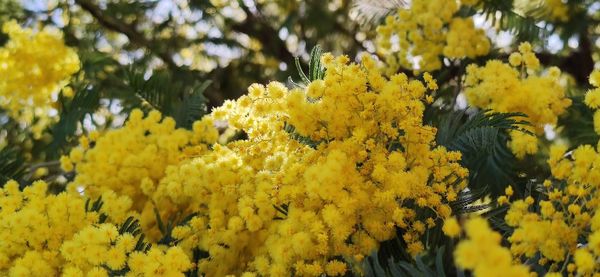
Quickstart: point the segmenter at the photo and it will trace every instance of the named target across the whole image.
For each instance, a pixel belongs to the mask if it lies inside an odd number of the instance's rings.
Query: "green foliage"
[[[353,4],[354,10],[357,14],[357,18],[359,22],[364,25],[371,24],[377,24],[383,21],[388,15],[392,14],[399,9],[407,6],[409,1],[401,0],[355,0]]]
[[[135,96],[139,97],[140,102],[140,106],[149,105],[150,108],[158,110],[166,114],[171,112],[173,100],[177,96],[172,92],[182,90],[182,83],[173,83],[171,76],[167,71],[159,71],[153,72],[149,78],[145,78],[146,73],[135,69],[134,67],[130,67],[130,69],[126,71],[126,84],[131,90]]]
[[[451,256],[451,253],[447,253],[446,248],[443,246],[436,249],[431,253],[427,252],[421,255],[417,255],[412,263],[403,260],[397,261],[390,256],[383,265],[378,254],[374,253],[363,261],[362,267],[366,277],[407,276],[445,277],[446,276],[464,276],[464,272],[457,270],[455,272],[450,268],[446,268],[444,261],[445,257]]]
[[[139,99],[137,107],[156,109],[166,116],[174,117],[178,127],[191,129],[192,123],[203,116],[207,111],[207,100],[203,93],[212,82],[209,80],[189,86],[178,80],[174,79],[169,71],[155,71],[149,78],[145,78],[145,73],[137,71],[132,67],[126,73],[126,84],[137,98]]]
[[[99,198],[92,202],[91,203],[91,199],[87,198],[85,205],[85,211],[88,212],[95,212],[99,214],[99,218],[98,223],[103,223],[107,220],[107,215],[101,212],[101,209],[104,204],[103,200],[102,202],[102,197],[99,197]]]
[[[79,124],[83,125],[83,121],[86,115],[94,113],[99,108],[99,93],[92,85],[86,84],[80,84],[74,88],[75,94],[73,98],[71,99],[66,98],[61,94],[59,98],[62,108],[60,112],[60,118],[58,122],[51,127],[50,133],[53,138],[51,143],[47,148],[48,156],[53,159],[57,159],[61,153],[67,152],[68,143],[72,137],[76,134]]]
[[[12,180],[20,180],[24,175],[28,171],[25,165],[25,161],[21,154],[20,150],[14,147],[6,147],[0,150],[0,187],[2,187],[7,181]]]
[[[464,190],[459,193],[457,197],[457,200],[450,203],[453,213],[457,215],[466,214],[488,209],[490,208],[490,204],[482,204],[474,205],[473,203],[483,198],[487,195],[488,191],[487,187],[483,187],[478,189],[474,189]]]
[[[312,81],[316,80],[320,80],[324,78],[325,74],[325,69],[322,64],[321,59],[323,53],[321,47],[317,44],[311,51],[308,66],[309,68],[308,75],[306,75],[301,65],[299,57],[295,57],[295,65],[302,82],[299,84],[295,83],[290,77],[289,81],[293,84],[300,87],[304,87],[309,85]]]
[[[463,112],[453,112],[449,114],[440,122],[436,139],[437,144],[443,146],[452,151],[460,151],[462,155],[461,164],[469,170],[469,187],[476,190],[486,187],[493,197],[501,195],[507,185],[511,184],[516,176],[514,165],[516,159],[508,147],[508,131],[514,130],[525,132],[521,127],[529,124],[525,121],[520,119],[527,116],[521,113],[499,113],[487,111],[479,111],[467,119]]]
[[[561,131],[569,140],[572,145],[582,145],[586,144],[591,145],[595,145],[600,140],[600,136],[595,132],[594,127],[593,116],[594,112],[583,103],[583,97],[581,96],[570,98],[574,101],[567,114],[559,119],[559,126],[569,126],[569,128],[565,128]]]
[[[321,143],[313,140],[310,138],[302,135],[296,132],[295,128],[293,125],[285,123],[284,130],[289,134],[291,138],[301,143],[310,146],[311,148],[315,148]]]
[[[188,91],[184,92],[182,101],[175,103],[175,108],[171,115],[175,119],[177,126],[188,129],[191,129],[194,122],[198,120],[208,112],[207,103],[208,99],[204,96],[204,92],[212,82],[208,80],[200,84],[195,85]]]
[[[151,247],[149,243],[145,241],[145,236],[142,232],[141,225],[139,224],[139,220],[131,216],[126,219],[124,223],[119,226],[119,234],[123,234],[128,233],[135,237],[139,237],[135,247],[133,251],[147,252]]]
[[[173,237],[172,232],[175,227],[187,225],[194,217],[198,215],[198,213],[192,213],[182,218],[181,219],[179,215],[175,215],[167,220],[166,224],[162,219],[157,208],[155,206],[154,210],[155,216],[157,223],[159,229],[162,235],[161,239],[158,242],[158,244],[166,245],[170,246],[175,245],[181,241]]]
[[[305,87],[309,85],[312,81],[317,80],[322,80],[325,75],[325,69],[321,62],[321,57],[323,53],[321,47],[317,44],[311,51],[309,63],[309,68],[308,77],[304,72],[300,64],[300,60],[297,56],[295,59],[295,62],[298,73],[302,81],[300,84],[293,81],[291,77],[288,77],[288,81],[292,84],[298,87]],[[285,123],[284,130],[294,139],[300,142],[313,148],[316,148],[320,142],[312,140],[308,137],[298,134],[295,130],[295,126]]]
[[[491,20],[493,26],[497,26],[502,30],[508,31],[517,36],[519,41],[535,41],[547,36],[548,32],[543,28],[538,26],[539,19],[538,21],[535,16],[543,16],[543,7],[537,7],[532,10],[530,15],[522,15],[516,12],[513,7],[513,0],[508,0],[499,1],[495,0],[482,0],[478,8],[481,8],[481,13],[485,15],[486,19]]]

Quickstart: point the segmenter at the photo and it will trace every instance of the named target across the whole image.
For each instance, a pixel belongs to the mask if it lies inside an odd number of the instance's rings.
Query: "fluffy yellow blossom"
[[[444,221],[444,224],[442,229],[445,234],[450,237],[458,237],[460,234],[460,227],[456,218],[452,217],[453,218],[449,218]]]
[[[335,57],[325,54],[322,61],[327,69],[324,80],[316,80],[303,89],[289,90],[280,83],[249,86],[248,95],[215,110],[205,118],[219,117],[247,134],[247,139],[230,142],[224,145],[213,145],[211,150],[167,167],[165,176],[156,183],[156,195],[163,195],[180,207],[194,207],[198,215],[190,221],[190,230],[177,230],[183,249],[198,247],[208,252],[210,258],[199,261],[199,270],[210,276],[240,275],[248,271],[267,276],[285,276],[293,272],[309,276],[318,276],[322,274],[341,275],[351,268],[347,261],[331,260],[337,257],[364,257],[377,248],[379,242],[396,237],[396,228],[404,229],[408,251],[415,255],[424,249],[421,237],[429,227],[451,215],[447,192],[454,195],[464,188],[467,171],[458,164],[461,155],[434,145],[435,129],[422,123],[427,87],[418,81],[410,80],[403,73],[386,78],[376,69],[374,60],[365,55],[361,64],[349,63],[347,56]],[[433,218],[417,218],[416,213],[410,206],[402,204],[410,202],[434,211],[437,216]]]
[[[45,28],[38,32],[28,28],[22,28],[14,21],[8,21],[2,27],[2,31],[8,35],[9,40],[0,50],[0,101],[0,107],[7,110],[11,116],[28,124],[33,123],[35,118],[35,125],[31,127],[35,135],[39,137],[44,128],[52,121],[49,113],[58,93],[62,87],[66,85],[69,77],[80,69],[80,62],[75,51],[64,44],[62,35],[57,29]]]
[[[522,158],[529,154],[533,154],[537,153],[538,149],[538,140],[536,136],[531,134],[525,133],[521,131],[511,131],[510,134],[511,139],[509,142],[509,147],[514,154],[518,158]]]
[[[156,225],[155,207],[161,212],[161,217],[169,218],[182,207],[176,207],[160,193],[156,193],[156,185],[165,176],[168,165],[177,165],[184,157],[197,155],[207,150],[209,144],[214,143],[218,137],[218,133],[211,120],[207,118],[198,121],[193,124],[193,131],[177,128],[173,119],[168,117],[163,118],[159,112],[151,111],[145,118],[142,110],[133,110],[124,126],[118,129],[108,131],[102,134],[90,134],[90,138],[80,139],[81,146],[72,149],[69,155],[61,158],[61,165],[65,171],[76,169],[77,175],[68,187],[82,189],[85,195],[94,198],[106,191],[113,191],[119,194],[128,196],[133,202],[134,209],[142,214],[142,224],[150,237],[156,239],[159,235],[159,228],[152,228]],[[89,146],[89,141],[95,141],[93,148]]]
[[[194,265],[191,263],[189,258],[181,248],[177,247],[170,247],[165,251],[154,247],[145,253],[141,252],[134,252],[129,255],[127,265],[130,267],[130,276],[147,276],[151,277],[170,276],[186,276],[182,273],[193,268]]]
[[[512,202],[505,218],[506,223],[515,229],[508,239],[510,243],[510,250],[515,258],[532,258],[540,255],[539,264],[552,263],[550,270],[557,270],[557,264],[564,265],[568,262],[567,258],[574,257],[574,262],[567,266],[568,272],[576,272],[583,275],[590,274],[596,271],[596,261],[600,255],[600,215],[598,207],[600,196],[599,190],[600,186],[600,155],[596,149],[589,145],[582,145],[567,153],[567,147],[561,144],[557,144],[550,147],[548,162],[552,175],[552,179],[544,180],[542,190],[546,198],[536,202],[530,197]]]
[[[596,260],[592,254],[588,251],[584,249],[578,249],[575,253],[574,258],[577,269],[578,272],[584,274],[589,274],[593,272],[594,272],[594,267],[595,269],[597,263]]]
[[[519,47],[519,53],[513,53],[509,59],[510,65],[497,60],[488,61],[485,66],[481,67],[474,65],[468,65],[465,80],[465,94],[470,105],[484,109],[489,109],[499,112],[520,112],[527,115],[527,119],[532,125],[530,131],[537,135],[543,134],[545,125],[556,125],[559,116],[564,113],[572,101],[565,96],[565,89],[559,82],[560,74],[556,74],[557,68],[553,68],[551,73],[545,75],[537,74],[539,62],[535,56],[529,43],[522,43]],[[529,134],[517,131],[511,131],[511,137],[510,148],[517,157],[521,158],[528,154],[533,154],[537,152],[537,137]],[[523,63],[518,57],[522,57]]]
[[[548,21],[563,22],[569,20],[569,8],[566,1],[560,0],[518,0],[514,2],[515,8],[519,11],[523,12],[527,14],[532,14],[538,19]]]
[[[430,73],[426,72],[423,75],[423,77],[426,83],[428,88],[432,90],[437,90],[438,88],[438,86],[436,80],[434,79],[433,78]]]
[[[164,250],[155,247],[148,249],[135,249],[138,239],[128,232],[120,232],[116,225],[106,223],[98,225],[91,225],[81,230],[69,240],[64,242],[61,248],[61,253],[69,267],[78,269],[84,272],[89,272],[102,267],[114,274],[118,272],[128,272],[132,276],[185,276],[182,274],[193,266],[188,257],[179,247],[170,247]]]
[[[512,53],[509,57],[509,62],[511,66],[516,67],[520,66],[521,65],[523,60],[523,55],[522,57],[521,53],[515,52],[517,53]]]
[[[593,119],[594,125],[594,129],[596,133],[600,134],[600,71],[595,70],[591,74],[589,78],[590,83],[594,88],[588,91],[585,96],[584,103],[590,108],[595,110]]]
[[[0,274],[4,275],[6,271],[19,276],[23,274],[35,276],[54,276],[66,266],[60,250],[64,243],[81,230],[99,222],[101,214],[108,217],[103,220],[121,220],[127,212],[131,203],[119,204],[123,201],[127,202],[128,199],[108,194],[103,194],[104,204],[98,211],[88,210],[86,199],[76,193],[72,194],[65,192],[58,195],[47,194],[48,185],[40,180],[20,191],[16,182],[10,180],[0,191]]]
[[[511,254],[509,250],[500,245],[501,235],[491,230],[486,220],[481,218],[474,218],[467,221],[465,225],[465,231],[467,235],[467,239],[462,241],[458,244],[454,253],[455,260],[457,265],[462,268],[471,270],[474,276],[529,276],[529,272],[526,266],[513,264]]]
[[[442,64],[440,56],[444,56],[451,59],[473,58],[487,54],[490,49],[490,42],[482,29],[475,28],[472,17],[464,18],[456,14],[460,7],[455,0],[415,0],[410,2],[410,9],[399,9],[396,14],[387,17],[384,24],[377,28],[377,50],[385,57],[389,75],[397,72],[400,67],[419,71],[433,71],[441,68]],[[477,1],[470,0],[463,3],[470,6],[476,5]]]

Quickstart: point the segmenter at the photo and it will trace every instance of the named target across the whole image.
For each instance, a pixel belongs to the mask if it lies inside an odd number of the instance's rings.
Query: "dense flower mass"
[[[416,0],[411,2],[409,9],[401,9],[394,15],[387,17],[385,23],[377,28],[377,47],[379,52],[386,57],[385,62],[390,72],[396,72],[400,68],[413,69],[420,72],[440,69],[442,65],[441,56],[451,59],[473,58],[487,54],[491,48],[490,43],[483,30],[475,28],[472,17],[462,17],[456,14],[461,6],[455,0]],[[477,1],[462,1],[464,5],[470,6],[476,4]]]
[[[598,260],[600,256],[600,174],[599,167],[600,155],[595,147],[588,145],[582,145],[569,152],[565,144],[555,144],[550,148],[547,162],[551,171],[551,177],[540,184],[537,189],[541,194],[537,200],[531,196],[521,199],[510,201],[514,193],[511,187],[506,188],[506,195],[499,198],[498,203],[502,205],[510,203],[503,221],[512,229],[507,238],[510,247],[504,248],[499,245],[500,238],[498,233],[491,232],[484,219],[478,218],[469,220],[465,226],[468,239],[459,242],[455,254],[456,262],[460,267],[472,270],[475,276],[493,276],[497,273],[513,276],[507,273],[515,269],[514,276],[528,276],[526,267],[517,264],[526,261],[533,268],[546,268],[547,276],[591,276],[598,273]],[[596,88],[587,93],[585,103],[592,109],[598,108],[595,98]],[[597,86],[600,75],[595,71],[590,77],[590,84]],[[455,232],[446,232],[449,236]]]
[[[167,166],[177,164],[187,156],[200,154],[208,149],[205,142],[214,143],[218,137],[218,132],[207,119],[196,122],[194,131],[176,128],[174,119],[168,117],[163,119],[160,113],[152,110],[145,119],[142,110],[135,110],[130,113],[128,121],[122,128],[103,133],[93,132],[88,136],[80,138],[80,145],[72,150],[69,155],[61,158],[62,168],[68,171],[75,170],[77,175],[74,181],[69,184],[69,190],[74,191],[83,191],[89,197],[98,197],[107,191],[113,191],[121,195],[128,196],[133,202],[133,209],[142,213],[142,224],[152,237],[158,236],[158,230],[149,228],[156,223],[154,209],[158,207],[166,219],[176,210],[174,206],[163,198],[155,197],[156,186],[164,176]]]
[[[374,61],[365,55],[362,64],[349,63],[348,58],[325,55],[323,61],[327,71],[324,79],[312,81],[306,89],[290,89],[275,81],[265,87],[257,84],[251,86],[247,96],[228,102],[194,125],[194,133],[174,128],[174,123],[169,117],[160,121],[160,115],[153,111],[145,119],[140,111],[134,111],[123,128],[101,135],[93,134],[63,159],[63,167],[71,169],[73,161],[78,174],[70,188],[82,189],[86,195],[94,196],[106,190],[114,190],[134,199],[135,209],[142,212],[142,220],[153,217],[156,207],[164,218],[180,210],[198,214],[174,234],[189,254],[197,247],[209,253],[210,259],[200,260],[199,269],[211,276],[256,272],[261,275],[282,276],[295,272],[302,275],[342,275],[377,248],[379,242],[396,237],[396,227],[405,230],[403,238],[413,255],[423,250],[420,238],[426,230],[451,214],[450,201],[454,201],[462,188],[467,172],[457,162],[461,155],[434,145],[435,129],[422,123],[427,87],[400,74],[387,79],[376,70]],[[215,120],[227,120],[231,127],[247,134],[248,139],[213,145],[218,135],[211,123]],[[431,211],[427,218],[416,218],[415,208],[424,208]],[[153,219],[144,228],[152,234]],[[429,80],[429,86],[435,88],[435,81]]]
[[[531,258],[540,255],[538,263],[542,265],[549,264],[550,271],[558,272],[566,268],[569,273],[590,274],[596,271],[596,261],[600,253],[600,248],[598,230],[600,226],[600,214],[597,209],[600,202],[600,174],[599,168],[600,155],[595,148],[589,145],[582,145],[568,153],[566,145],[559,144],[551,146],[548,161],[553,178],[543,182],[542,190],[544,197],[536,203],[533,198],[529,197],[523,200],[517,200],[512,202],[505,218],[506,223],[516,229],[508,239],[511,244],[510,250],[516,259],[520,257]],[[595,89],[586,94],[586,104],[593,108],[597,108],[594,99]],[[593,73],[590,78],[591,84],[598,84],[597,73]],[[568,259],[574,256],[574,260]]]
[[[496,60],[489,61],[482,67],[472,64],[467,67],[467,73],[465,79],[465,94],[470,105],[485,109],[489,109],[500,112],[520,112],[527,115],[527,121],[531,123],[531,131],[535,134],[543,134],[545,125],[557,125],[558,116],[564,113],[571,103],[570,99],[566,98],[565,89],[560,82],[561,71],[553,66],[543,76],[540,72],[540,63],[533,52],[529,43],[522,43],[519,47],[519,52],[513,53],[509,56],[509,64]],[[527,154],[537,153],[537,139],[533,136],[522,132],[512,131],[510,146],[516,157],[523,157]]]
[[[138,2],[112,5],[49,3],[48,11],[31,12],[63,30],[48,27],[26,28],[11,20],[2,25],[0,54],[0,276],[130,277],[153,276],[447,276],[600,276],[600,70],[592,71],[595,46],[583,29],[596,30],[590,1],[537,0],[533,1],[447,0],[379,1],[332,1],[316,14],[336,13],[334,29],[346,30],[338,12],[349,8],[357,17],[382,23],[375,32],[349,33],[351,51],[366,50],[355,60],[322,52],[320,46],[306,53],[307,43],[338,41],[337,35],[322,41],[322,29],[297,24],[295,10],[312,14],[313,1],[289,1],[285,10],[277,3],[220,0],[204,2],[201,9],[180,1],[170,6],[157,40],[142,28],[162,20],[159,13],[145,21],[135,13],[153,14]],[[288,63],[276,60],[292,53],[309,54],[307,74],[299,56],[295,61],[300,80],[250,85],[243,96],[221,95],[226,90],[240,90],[232,82],[250,84],[244,75],[254,69],[254,60],[288,72]],[[214,72],[199,75],[191,59],[214,56],[210,47],[221,50],[221,42],[248,56],[250,60],[220,59]],[[553,39],[571,38],[552,60],[535,56],[547,31]],[[504,54],[500,42],[505,34],[493,34],[495,28],[512,32],[519,44],[514,53]],[[282,26],[272,26],[270,13],[290,10]],[[69,41],[92,46],[78,47],[82,66],[75,50],[64,44],[62,30]],[[277,75],[260,72],[250,75],[260,81]],[[234,35],[221,31],[221,25],[233,24]],[[246,31],[277,35],[274,41]],[[585,17],[585,28],[579,28],[578,16]],[[204,34],[205,22],[217,22]],[[179,43],[193,37],[194,44]],[[582,47],[571,52],[576,41]],[[205,38],[214,44],[206,49]],[[518,41],[531,36],[531,43]]]
[[[490,228],[486,220],[481,218],[474,218],[467,221],[465,225],[465,230],[467,238],[459,243],[454,253],[456,259],[456,263],[459,267],[472,270],[474,276],[506,276],[523,277],[530,276],[527,266],[513,264],[512,256],[509,250],[501,246],[501,235]]]
[[[0,101],[0,107],[9,111],[10,115],[16,119],[21,120],[29,124],[36,120],[33,130],[38,135],[50,122],[49,113],[60,89],[66,85],[70,76],[79,70],[80,64],[79,59],[75,51],[64,44],[61,33],[57,29],[45,28],[38,32],[28,28],[22,28],[14,21],[9,21],[2,26],[2,31],[8,35],[9,40],[0,50]]]
[[[198,207],[199,215],[190,223],[199,247],[207,250],[212,258],[200,262],[199,267],[211,276],[250,271],[263,275],[282,276],[295,272],[302,275],[316,276],[321,274],[342,275],[377,247],[378,242],[395,237],[395,227],[406,231],[404,239],[413,255],[423,250],[420,237],[430,225],[450,215],[451,210],[447,203],[456,199],[457,194],[464,185],[460,180],[468,173],[456,162],[461,156],[434,145],[435,129],[421,124],[427,88],[418,81],[410,81],[402,74],[386,79],[375,68],[374,61],[365,55],[362,65],[348,63],[348,58],[325,55],[323,61],[327,71],[324,79],[312,81],[305,90],[297,89],[289,90],[280,83],[271,83],[265,87],[257,84],[250,87],[248,94],[215,110],[210,116],[216,119],[227,119],[230,125],[246,133],[249,139],[232,142],[224,146],[215,145],[211,152],[168,168],[166,177],[160,181],[157,190],[167,195],[175,202]],[[416,218],[415,207],[423,207],[432,210],[431,218]]]
[[[578,273],[582,275],[590,274],[597,271],[596,262],[600,252],[600,248],[598,231],[600,227],[600,215],[598,208],[600,197],[598,186],[600,182],[600,177],[597,167],[600,156],[595,149],[588,145],[580,146],[569,155],[565,155],[566,149],[562,144],[551,147],[549,162],[553,179],[544,181],[542,185],[543,199],[536,202],[532,197],[528,197],[523,200],[516,200],[511,203],[505,218],[506,224],[515,229],[508,238],[510,248],[501,251],[510,252],[515,262],[535,258],[537,264],[548,267],[550,274],[559,273],[565,270],[572,274]],[[470,255],[477,255],[465,250],[461,252],[460,243],[457,252],[457,263],[464,267],[469,268]],[[499,269],[499,265],[484,265],[482,270]],[[507,195],[501,198],[505,199],[510,198],[512,191],[507,190]],[[486,273],[477,276],[488,276]]]
[[[153,247],[149,252],[136,249],[139,240],[134,234],[125,232],[112,222],[124,222],[129,213],[131,201],[128,197],[106,192],[101,197],[103,205],[93,205],[79,194],[64,192],[57,195],[47,194],[48,185],[40,180],[20,192],[18,183],[10,180],[0,191],[0,274],[14,276],[106,276],[110,273],[115,274],[130,272],[134,276],[177,276],[192,267],[188,257],[177,247],[161,250]],[[174,275],[163,275],[163,272],[170,272]]]

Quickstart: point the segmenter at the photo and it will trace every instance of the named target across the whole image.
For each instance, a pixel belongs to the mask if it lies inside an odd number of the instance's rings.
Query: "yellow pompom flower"
[[[165,218],[171,217],[180,207],[165,198],[165,191],[157,191],[155,185],[165,176],[168,167],[176,165],[187,156],[195,156],[207,151],[208,145],[214,143],[218,138],[218,132],[215,127],[212,118],[206,117],[193,123],[193,131],[177,128],[172,118],[162,116],[158,111],[151,111],[145,117],[142,111],[136,109],[131,112],[129,118],[123,127],[103,133],[91,133],[87,139],[80,139],[81,146],[73,148],[68,157],[61,157],[61,165],[65,171],[77,170],[77,174],[74,180],[68,186],[82,190],[86,196],[94,198],[99,196],[108,191],[113,191],[118,194],[128,196],[133,202],[134,210],[141,213],[142,225],[150,238],[158,238],[160,231],[153,227],[156,223],[154,208],[158,209]],[[177,190],[180,188],[174,184],[168,190]],[[89,141],[95,141],[93,148],[89,146]]]
[[[595,259],[592,254],[588,251],[584,249],[578,249],[575,253],[574,258],[576,267],[578,272],[584,274],[589,274],[593,272],[595,267],[597,263]]]
[[[4,275],[8,272],[36,276],[53,276],[62,271],[62,267],[68,268],[60,251],[66,241],[72,238],[77,232],[98,222],[100,212],[108,217],[108,220],[115,220],[128,210],[129,206],[121,206],[115,205],[120,198],[112,198],[106,194],[105,204],[97,211],[86,210],[86,199],[76,193],[72,194],[65,192],[57,195],[47,194],[48,184],[39,180],[21,191],[17,190],[19,186],[15,181],[8,181],[0,191],[0,235],[2,239],[0,243],[0,274]],[[72,273],[77,271],[68,271]],[[120,208],[124,210],[116,210]]]
[[[460,227],[456,219],[457,218],[452,217],[445,220],[442,229],[445,234],[450,237],[458,237],[460,234]]]
[[[337,261],[336,257],[355,257],[357,261],[373,252],[380,242],[396,237],[396,228],[402,228],[409,253],[416,255],[425,249],[421,239],[427,230],[451,215],[450,201],[464,188],[468,172],[458,164],[460,154],[435,145],[435,128],[422,124],[428,87],[434,90],[435,82],[429,74],[423,76],[429,86],[401,74],[385,77],[376,67],[370,56],[363,56],[361,64],[349,63],[349,57],[326,54],[322,58],[326,71],[324,79],[311,82],[306,89],[289,89],[277,82],[264,86],[255,84],[249,88],[248,95],[215,110],[205,118],[221,117],[233,128],[244,131],[246,139],[215,145],[195,157],[184,157],[180,163],[168,166],[163,177],[144,186],[156,191],[155,195],[180,207],[191,207],[199,214],[191,220],[189,230],[177,229],[176,234],[186,252],[198,246],[206,250],[212,258],[200,260],[198,267],[202,273],[211,276],[239,275],[250,272],[270,276],[285,276],[295,272],[300,275],[317,276],[322,274],[341,275],[350,269],[353,261]],[[415,210],[403,204],[409,202],[435,211],[436,217],[418,218]]]
[[[36,125],[32,127],[37,137],[41,136],[41,132],[51,121],[49,113],[60,89],[66,85],[70,76],[79,70],[80,66],[79,59],[75,51],[64,44],[62,35],[58,30],[47,27],[37,32],[32,29],[22,27],[14,21],[8,21],[2,27],[2,31],[8,35],[9,40],[0,50],[0,101],[0,107],[6,109],[13,118],[31,124],[37,118]]]
[[[464,18],[457,15],[460,5],[455,0],[415,0],[410,2],[410,9],[400,9],[394,14],[387,17],[384,24],[377,27],[377,50],[385,59],[388,74],[391,75],[401,68],[411,69],[417,72],[433,71],[442,68],[441,56],[451,59],[473,58],[487,54],[491,46],[490,41],[486,36],[484,30],[476,28],[471,17]],[[479,1],[463,1],[464,5],[471,6],[476,5]]]
[[[474,218],[467,221],[465,225],[465,231],[467,235],[467,239],[459,242],[454,253],[455,260],[457,265],[462,268],[472,270],[474,276],[529,276],[529,272],[526,266],[513,264],[511,254],[509,250],[500,245],[501,235],[491,230],[486,220],[481,218]]]
[[[465,78],[465,95],[469,104],[482,109],[489,109],[499,112],[520,112],[527,115],[526,120],[533,125],[526,128],[536,135],[543,135],[545,125],[556,125],[559,116],[563,114],[572,102],[567,98],[564,86],[560,82],[560,74],[557,68],[552,68],[546,75],[538,74],[539,68],[539,61],[535,56],[529,43],[522,43],[518,48],[520,52],[511,54],[508,65],[498,60],[490,60],[482,67],[469,64]],[[519,158],[538,152],[537,137],[523,132],[513,131],[509,133],[511,138],[509,146],[514,154]],[[530,99],[537,99],[531,102]]]
[[[538,149],[538,138],[534,135],[528,134],[521,131],[511,131],[510,134],[511,139],[509,142],[509,147],[514,154],[518,158],[522,158],[529,154],[533,154],[537,153]]]

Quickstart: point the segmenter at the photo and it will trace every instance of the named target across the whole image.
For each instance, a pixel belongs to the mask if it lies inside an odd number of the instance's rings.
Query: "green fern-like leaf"
[[[296,132],[295,128],[293,125],[285,123],[284,128],[285,131],[289,134],[291,138],[301,143],[309,146],[313,148],[315,148],[322,142],[312,140],[311,138],[302,135]]]
[[[513,1],[482,0],[478,7],[483,15],[495,25],[504,30],[509,31],[514,34],[519,38],[519,41],[533,41],[547,36],[547,30],[537,25],[539,21],[532,15],[523,15],[516,13],[513,7]],[[538,14],[540,9],[536,9],[534,14]]]
[[[527,132],[520,127],[529,124],[521,119],[527,116],[521,113],[498,113],[486,111],[480,111],[469,118],[465,118],[465,114],[461,112],[451,113],[443,119],[439,127],[436,139],[437,143],[453,151],[460,151],[462,155],[461,163],[469,170],[469,187],[474,190],[485,189],[494,196],[501,195],[507,185],[512,184],[515,177],[514,167],[515,157],[508,148],[508,131],[515,130]]]
[[[182,101],[174,104],[175,107],[170,115],[175,119],[177,126],[182,128],[191,129],[194,122],[198,120],[207,113],[207,99],[204,94],[205,91],[211,83],[211,81],[206,81],[201,84],[192,87],[188,93],[184,93]]]
[[[68,99],[60,96],[59,100],[62,104],[62,109],[60,113],[60,117],[59,122],[52,126],[50,133],[54,136],[52,142],[47,149],[48,149],[49,159],[57,159],[61,150],[65,149],[70,138],[74,136],[79,124],[82,123],[86,115],[94,113],[99,107],[100,96],[98,91],[92,85],[86,84],[80,84],[74,87],[76,93],[72,99]]]
[[[138,219],[136,219],[133,217],[128,217],[123,224],[120,225],[119,230],[119,234],[123,234],[128,233],[134,236],[139,238],[133,251],[138,251],[145,252],[149,250],[151,246],[148,242],[145,241],[145,235],[142,233],[141,226]]]
[[[157,224],[162,235],[161,239],[157,242],[158,244],[172,246],[177,244],[181,241],[173,237],[172,232],[175,227],[187,225],[194,217],[198,215],[198,213],[192,213],[182,218],[176,215],[168,219],[165,225],[165,221],[163,221],[158,210],[154,208],[155,217],[157,221]]]
[[[593,114],[594,114],[593,110],[586,106],[583,102],[583,97],[581,96],[571,98],[573,102],[568,112],[563,117],[559,118],[559,126],[565,126],[562,132],[569,140],[572,145],[583,145],[585,144],[594,145],[600,140],[600,136],[594,130]]]
[[[155,72],[148,78],[144,77],[145,73],[131,67],[126,73],[126,85],[140,101],[138,103],[141,108],[148,108],[158,110],[164,115],[174,118],[178,127],[191,129],[193,122],[201,118],[207,111],[207,99],[204,95],[205,91],[211,83],[211,81],[206,81],[192,86],[186,85],[181,81],[175,80],[169,72],[165,71],[159,71]]]
[[[411,1],[399,0],[353,0],[353,10],[357,15],[357,20],[362,24],[366,25],[373,24],[377,24],[383,21],[384,18],[402,8],[407,8],[410,2]]]
[[[310,55],[309,64],[308,63],[309,69],[308,75],[303,71],[301,64],[299,56],[295,58],[295,65],[301,80],[301,83],[299,84],[293,81],[290,76],[289,80],[291,83],[299,87],[305,87],[311,82],[315,80],[323,79],[325,75],[325,69],[321,62],[321,57],[323,53],[321,47],[317,44],[311,51]]]
[[[145,73],[132,67],[126,71],[126,84],[139,99],[141,105],[148,105],[153,109],[160,111],[164,114],[169,114],[171,111],[174,98],[173,92],[181,90],[181,83],[173,82],[170,74],[165,71],[159,71],[153,72],[151,76],[147,79],[145,77]]]
[[[19,180],[23,177],[26,172],[25,160],[20,154],[19,150],[16,148],[7,148],[0,149],[0,187],[2,187],[7,181],[12,180]]]
[[[474,205],[473,203],[485,197],[488,191],[487,187],[474,190],[466,190],[459,193],[457,197],[457,200],[450,203],[453,213],[458,215],[462,214],[466,214],[479,211],[488,209],[491,207],[490,204],[484,204]]]
[[[414,276],[438,277],[453,276],[460,273],[457,272],[447,273],[451,270],[445,266],[444,261],[446,257],[449,253],[443,245],[430,253],[429,252],[416,256],[412,261],[400,260],[396,261],[393,257],[389,257],[385,263],[381,263],[381,258],[376,252],[366,258],[362,265],[365,276],[370,277],[379,277]]]

